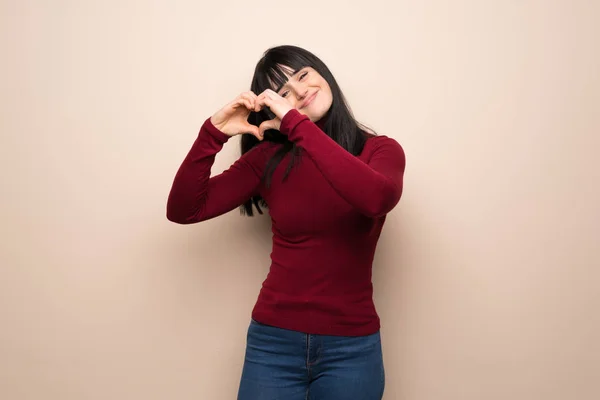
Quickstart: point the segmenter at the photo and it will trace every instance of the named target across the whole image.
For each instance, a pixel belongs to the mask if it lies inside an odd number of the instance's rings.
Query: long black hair
[[[322,130],[343,148],[355,156],[361,153],[368,137],[365,126],[359,123],[355,118],[340,88],[328,67],[314,54],[300,47],[289,45],[284,45],[268,49],[256,65],[251,85],[251,91],[258,95],[267,89],[276,90],[287,82],[289,75],[293,74],[306,67],[311,67],[319,73],[329,84],[332,94],[332,105],[321,121]],[[273,173],[287,153],[291,153],[291,158],[284,175],[284,180],[298,160],[300,153],[300,149],[284,135],[276,130],[266,130],[263,140],[282,144],[267,164],[263,177],[266,187],[270,186]],[[253,216],[253,205],[261,215],[261,206],[268,206],[261,196],[255,196],[241,206],[242,214]],[[273,119],[275,115],[266,108],[258,112],[252,112],[247,119],[249,123],[256,126],[267,120]],[[241,136],[241,153],[244,154],[261,142],[255,136],[247,134]]]

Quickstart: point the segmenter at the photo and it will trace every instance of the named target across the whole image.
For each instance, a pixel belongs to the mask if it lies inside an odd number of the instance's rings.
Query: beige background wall
[[[386,400],[590,400],[600,398],[600,253],[598,246],[600,231],[600,109],[599,2],[578,0],[546,1],[439,0],[336,2],[314,1],[263,3],[236,1],[1,1],[0,286],[0,398],[8,400],[53,399],[235,399],[249,314],[268,267],[270,244],[269,220],[239,218],[237,211],[201,225],[180,227],[165,220],[165,203],[172,179],[204,119],[248,86],[254,65],[267,47],[288,42],[315,51],[334,71],[358,118],[383,134],[395,137],[407,153],[406,193],[386,224],[375,263],[376,302],[382,318],[387,378]],[[238,155],[237,141],[231,142],[218,157],[215,174],[228,166]]]

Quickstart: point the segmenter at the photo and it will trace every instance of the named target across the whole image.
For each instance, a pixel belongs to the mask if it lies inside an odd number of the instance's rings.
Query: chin
[[[325,114],[326,113],[321,113],[323,114],[319,114],[311,118],[312,121],[315,122],[319,121],[324,118]]]
[[[326,105],[317,103],[318,104],[311,104],[306,108],[298,111],[302,114],[306,115],[312,122],[316,122],[322,119],[328,112],[331,105],[327,106]]]
[[[319,120],[321,118],[317,115],[311,114],[304,114],[307,115],[312,122],[315,122]]]
[[[311,110],[311,112],[307,112],[306,114],[310,119],[311,121],[316,122],[320,120],[327,114],[328,110],[329,109],[320,109],[316,110]]]

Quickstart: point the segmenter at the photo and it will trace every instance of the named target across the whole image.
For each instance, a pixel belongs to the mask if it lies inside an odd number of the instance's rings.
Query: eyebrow
[[[295,71],[294,71],[286,83],[280,86],[275,92],[279,92],[288,85],[289,79],[291,79],[299,73],[304,69],[307,67],[303,67],[299,69]]]

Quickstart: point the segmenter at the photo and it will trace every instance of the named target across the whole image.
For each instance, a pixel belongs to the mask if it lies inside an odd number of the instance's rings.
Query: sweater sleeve
[[[405,154],[400,144],[393,139],[383,136],[377,136],[371,139],[376,141],[370,158],[367,163],[354,156],[327,135],[306,116],[293,109],[286,114],[281,122],[280,131],[288,136],[290,140],[304,149],[314,162],[320,171],[337,193],[360,212],[369,217],[377,217],[385,215],[394,208],[399,201],[403,190],[403,178],[405,167]]]
[[[210,177],[211,171],[216,155],[230,138],[218,129],[207,119],[202,126],[196,139],[176,174],[167,200],[167,219],[173,222],[183,224],[192,224],[213,218],[226,213],[240,206],[258,192],[258,188],[261,180],[265,158],[262,144],[258,145],[243,155],[225,171],[218,175]]]

